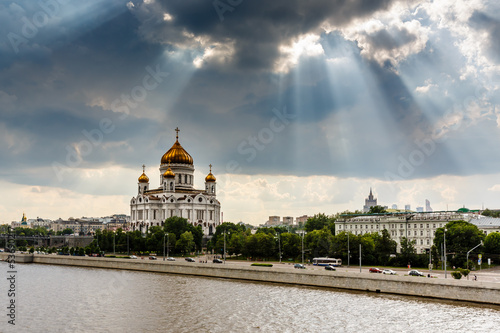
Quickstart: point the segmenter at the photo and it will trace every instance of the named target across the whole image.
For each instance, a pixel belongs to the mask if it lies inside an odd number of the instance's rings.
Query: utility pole
[[[446,249],[446,233],[447,229],[445,227],[444,232],[444,266],[445,274],[445,278],[447,278],[447,266]]]
[[[224,265],[226,261],[226,230],[224,230]]]

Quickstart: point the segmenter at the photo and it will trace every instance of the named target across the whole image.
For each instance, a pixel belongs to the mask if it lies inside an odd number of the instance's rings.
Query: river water
[[[9,303],[7,273],[7,263],[1,262],[0,267],[6,276],[0,280],[0,290],[4,306],[0,326],[0,332],[341,332],[357,332],[361,331],[382,332],[498,332],[500,328],[500,307],[475,305],[466,303],[437,301],[411,297],[293,286],[153,273],[31,264],[17,265],[16,286],[16,313],[15,326],[8,324],[7,309]]]

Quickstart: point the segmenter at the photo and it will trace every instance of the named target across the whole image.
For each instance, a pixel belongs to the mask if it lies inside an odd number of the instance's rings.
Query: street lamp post
[[[130,253],[129,240],[129,233],[127,230],[127,252],[130,257]]]
[[[362,251],[361,253],[362,249],[361,244],[359,244],[359,258],[360,272],[361,274],[362,266]]]
[[[445,274],[445,278],[447,278],[447,266],[446,249],[446,233],[447,229],[445,227],[444,232],[444,264]]]
[[[166,235],[164,232],[163,243],[163,261],[165,261],[165,239]]]
[[[475,247],[468,251],[466,256],[467,270],[468,268],[468,261],[470,260],[468,260],[470,252],[472,251],[483,244],[482,239],[480,243],[481,244],[476,245]],[[467,280],[469,280],[469,275],[467,275]]]
[[[167,233],[167,257],[169,257],[169,233]]]
[[[279,263],[281,263],[281,259],[282,257],[281,252],[280,237],[280,233],[278,233],[279,250]]]
[[[350,267],[350,252],[349,237],[349,232],[347,233],[348,239],[348,245],[347,243],[348,247],[348,267]]]
[[[115,249],[115,236],[116,232],[114,232],[113,235],[113,254],[115,255],[116,254]]]
[[[226,230],[224,230],[224,254],[223,252],[224,258],[224,265],[226,261]]]
[[[302,264],[304,264],[304,231],[302,231]]]

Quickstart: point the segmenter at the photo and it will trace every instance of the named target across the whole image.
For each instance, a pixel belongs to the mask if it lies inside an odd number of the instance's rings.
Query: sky
[[[24,211],[28,218],[60,218],[130,214],[130,199],[137,194],[137,180],[144,164],[153,188],[159,185],[160,158],[175,143],[175,127],[180,127],[179,141],[195,161],[195,187],[201,189],[210,164],[217,179],[217,197],[221,203],[225,221],[262,224],[272,215],[293,217],[361,209],[371,187],[380,205],[417,208],[429,200],[434,210],[500,208],[500,5],[499,1],[457,0],[428,1],[354,0],[349,1],[249,0],[100,0],[78,1],[69,0],[0,1],[0,224],[20,220]]]

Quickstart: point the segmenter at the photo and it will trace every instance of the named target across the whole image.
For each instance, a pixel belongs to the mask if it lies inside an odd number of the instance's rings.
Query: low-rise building
[[[472,218],[471,218],[469,222],[477,226],[480,230],[484,232],[485,236],[493,232],[500,232],[500,218],[496,218],[485,216],[480,215]]]
[[[373,215],[364,215],[352,217],[346,216],[341,216],[335,223],[335,233],[348,232],[357,235],[361,235],[374,232],[380,233],[385,229],[388,231],[391,238],[397,242],[397,251],[400,252],[401,246],[401,238],[405,237],[412,241],[414,240],[417,253],[424,253],[432,246],[436,229],[445,226],[449,221],[458,220],[464,220],[463,214],[456,212],[433,212],[431,213],[398,213],[382,215],[377,214]]]

